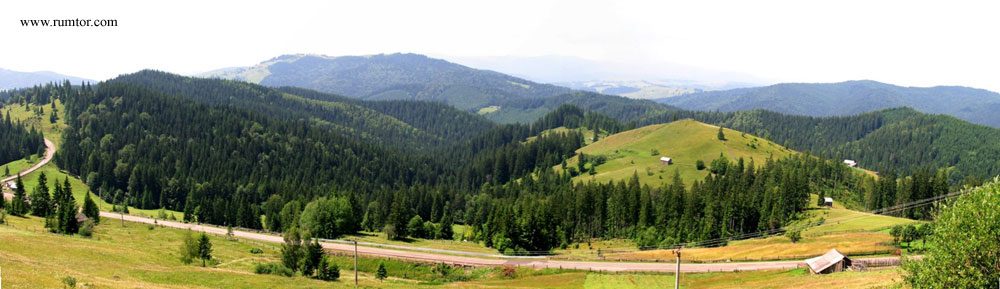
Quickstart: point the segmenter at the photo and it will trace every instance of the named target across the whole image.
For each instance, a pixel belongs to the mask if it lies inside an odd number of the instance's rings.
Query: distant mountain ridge
[[[762,87],[702,92],[660,99],[657,102],[676,106],[685,109],[708,111],[736,111],[764,109],[789,114],[816,116],[835,116],[850,115],[896,107],[911,107],[924,113],[947,114],[975,123],[1000,127],[1000,117],[994,113],[1000,109],[1000,94],[987,90],[955,86],[917,87],[904,87],[868,80],[833,83],[785,83]]]
[[[8,70],[0,68],[0,90],[23,88],[54,82],[62,82],[68,79],[72,84],[77,85],[83,82],[94,82],[96,81],[78,77],[65,75],[49,71],[29,72],[23,72]]]
[[[369,100],[407,99],[412,100],[426,100],[443,102],[464,110],[473,110],[497,104],[501,101],[513,99],[548,97],[570,92],[570,89],[547,84],[542,84],[492,71],[475,69],[446,61],[416,54],[401,54],[397,53],[362,56],[346,56],[334,57],[304,54],[279,56],[251,67],[223,69],[198,75],[204,77],[214,77],[247,81],[267,86],[293,86]]]

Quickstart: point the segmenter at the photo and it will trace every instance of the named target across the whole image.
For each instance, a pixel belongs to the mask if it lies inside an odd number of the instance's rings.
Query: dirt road
[[[538,268],[556,268],[614,272],[631,271],[654,272],[674,272],[676,264],[672,263],[609,262],[548,260],[544,259],[504,259],[482,258],[388,249],[362,246],[358,246],[358,253],[365,255],[372,255],[430,262],[441,262],[458,265],[475,266],[518,266]],[[777,261],[769,262],[727,263],[701,264],[682,264],[680,272],[721,272],[784,269],[791,269],[804,266],[804,261]],[[226,229],[218,227],[157,220],[157,224],[168,227],[198,231],[221,235],[226,234]],[[267,242],[282,243],[283,239],[280,235],[233,230],[234,236],[241,238]],[[354,252],[354,245],[325,242],[321,245],[326,249],[347,252]],[[153,219],[138,216],[124,215],[125,221],[153,224]],[[108,212],[101,212],[102,220],[106,222],[113,222],[123,218],[120,214]]]
[[[16,179],[18,175],[25,175],[36,170],[50,162],[55,152],[55,148],[53,143],[46,138],[43,139],[46,146],[46,151],[45,155],[43,159],[33,166],[23,171],[16,175],[11,176],[6,178],[0,179],[0,184]]]

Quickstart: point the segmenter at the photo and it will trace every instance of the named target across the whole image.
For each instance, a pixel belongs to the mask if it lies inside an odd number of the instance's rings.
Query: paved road
[[[46,164],[50,162],[55,152],[55,148],[53,143],[45,137],[44,142],[46,146],[46,152],[44,158],[39,162],[33,166],[23,171],[16,175],[11,176],[6,178],[0,179],[0,184],[16,179],[18,175],[25,175],[38,169]]]
[[[614,272],[631,271],[654,272],[675,272],[676,267],[674,263],[607,262],[551,260],[535,258],[484,258],[465,256],[459,256],[429,252],[417,252],[409,250],[400,250],[363,246],[358,246],[357,251],[361,254],[431,262],[442,262],[456,265],[475,266],[518,266],[538,268],[555,268]],[[804,261],[773,261],[767,262],[692,264],[682,264],[680,271],[692,273],[792,269],[804,266]],[[155,223],[168,227],[198,231],[222,235],[227,233],[225,228],[210,226],[169,221],[155,220],[150,218],[106,212],[101,212],[102,219],[106,222],[122,219],[126,221],[152,224]],[[235,230],[233,232],[236,237],[266,242],[283,243],[281,235]],[[47,138],[44,143],[48,146],[45,158],[34,166],[21,172],[22,175],[29,173],[48,163],[54,153],[54,146]],[[321,242],[324,249],[348,252],[354,252],[354,245],[331,242]],[[3,183],[16,177],[2,179]],[[427,250],[423,248],[408,248],[414,250]],[[5,194],[4,197],[11,199],[11,194]]]

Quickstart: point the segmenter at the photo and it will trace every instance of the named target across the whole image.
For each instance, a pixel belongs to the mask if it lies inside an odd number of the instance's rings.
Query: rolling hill
[[[380,100],[392,99],[427,100],[443,102],[464,110],[471,110],[496,104],[499,100],[547,97],[570,92],[567,88],[537,83],[491,71],[475,69],[446,61],[415,54],[397,54],[331,57],[316,55],[283,55],[250,67],[220,70],[203,74],[199,76],[242,80],[269,86],[294,86],[363,99]]]
[[[596,166],[596,174],[590,175],[585,173],[578,176],[574,180],[603,182],[625,180],[637,174],[641,183],[656,187],[663,183],[670,183],[676,170],[686,185],[690,185],[696,180],[701,180],[710,173],[708,169],[698,170],[695,163],[700,159],[707,166],[721,154],[734,161],[742,157],[748,163],[752,158],[757,166],[763,165],[768,158],[778,159],[796,152],[764,139],[729,129],[723,129],[726,137],[725,142],[717,139],[718,127],[692,120],[682,120],[665,124],[650,125],[608,136],[582,148],[576,152],[585,154],[591,165],[598,157],[607,159],[601,164]],[[569,167],[576,166],[580,156],[575,156],[566,162]],[[661,163],[660,157],[668,157],[672,159],[671,165]]]
[[[369,101],[322,93],[306,89],[288,87],[277,89],[240,81],[194,78],[150,70],[146,70],[135,73],[123,75],[108,81],[112,83],[125,83],[138,85],[172,95],[176,95],[199,102],[215,105],[232,105],[251,109],[265,114],[293,120],[305,119],[363,140],[407,151],[422,151],[447,145],[473,137],[482,131],[492,128],[494,124],[482,117],[439,103],[423,101],[398,100],[390,101]]]
[[[848,116],[821,117],[799,116],[761,110],[733,112],[668,111],[649,115],[637,121],[639,125],[664,123],[676,118],[688,118],[741,131],[760,136],[795,150],[810,153],[831,159],[855,159],[863,168],[883,173],[893,171],[897,174],[909,174],[921,168],[948,168],[953,183],[957,183],[966,176],[991,177],[1000,174],[1000,164],[996,161],[1000,156],[1000,129],[971,123],[951,116],[925,114],[910,108],[894,108]]]
[[[70,76],[48,71],[30,72],[23,72],[8,70],[0,68],[0,90],[23,88],[53,82],[61,82],[65,80],[68,80],[75,85],[84,82],[95,82],[92,80],[71,76]]]
[[[538,83],[492,71],[475,69],[446,61],[415,54],[378,54],[380,55],[331,57],[315,55],[283,55],[251,67],[222,69],[198,75],[202,77],[240,80],[271,87],[298,87],[365,100],[413,100],[445,103],[464,111],[477,112],[496,123],[530,123],[563,104],[572,104],[625,121],[633,120],[648,112],[664,110],[664,106],[648,100],[635,100],[613,95],[579,91],[553,85]]]
[[[987,90],[954,86],[918,87],[903,87],[872,81],[865,80],[834,83],[787,83],[761,87],[703,92],[659,99],[658,102],[672,105],[686,109],[706,111],[720,111],[724,112],[763,109],[789,114],[816,116],[836,116],[849,115],[896,107],[912,107],[921,112],[939,114],[948,114],[975,123],[1000,127],[1000,118],[993,113],[1000,108],[1000,94]]]

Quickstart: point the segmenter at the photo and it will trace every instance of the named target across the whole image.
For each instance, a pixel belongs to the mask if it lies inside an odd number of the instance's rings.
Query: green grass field
[[[803,231],[803,236],[818,235],[828,234],[832,232],[840,232],[867,231],[871,232],[878,231],[897,225],[904,225],[920,223],[919,221],[883,215],[878,215],[846,209],[841,203],[834,201],[834,206],[831,208],[820,208],[815,205],[818,196],[811,195],[809,208],[805,214],[805,218],[788,225],[795,226],[805,223],[816,222],[822,218],[823,222],[820,226],[811,227]]]
[[[123,227],[117,222],[105,222],[98,226],[93,239],[47,233],[43,227],[44,220],[36,217],[22,218],[7,216],[8,225],[0,225],[0,263],[3,269],[4,285],[10,288],[63,288],[62,278],[73,277],[81,288],[340,288],[353,287],[353,257],[336,255],[333,259],[341,266],[341,280],[334,282],[325,282],[303,277],[283,277],[251,273],[255,264],[280,261],[278,244],[273,244],[211,236],[214,260],[208,267],[180,263],[178,249],[186,231],[128,222]],[[460,282],[444,282],[429,264],[417,264],[379,258],[361,257],[359,261],[361,287],[370,288],[667,288],[673,283],[673,275],[634,273],[610,274],[560,270],[517,268],[512,277],[503,277],[501,268],[454,268],[450,275]],[[898,281],[898,272],[893,270],[869,272],[848,272],[829,275],[811,275],[800,269],[788,271],[770,271],[727,273],[683,274],[680,284],[685,288],[800,288],[817,284],[838,287],[863,288],[888,285]],[[386,264],[390,278],[384,281],[375,280],[372,273],[380,262]],[[249,254],[250,248],[262,248],[263,254]]]
[[[50,105],[39,106],[35,105],[28,107],[18,104],[9,104],[0,109],[0,113],[6,115],[9,113],[14,122],[19,121],[27,127],[33,127],[43,133],[45,137],[52,141],[57,149],[61,144],[62,130],[67,127],[63,119],[64,106],[59,100],[55,100],[55,106],[60,116],[55,123],[51,123],[49,117],[53,112]],[[44,113],[39,115],[32,111],[40,106]],[[13,167],[11,170],[14,173]]]
[[[611,180],[625,180],[637,173],[641,183],[656,186],[670,182],[675,171],[679,172],[683,181],[689,186],[696,180],[700,180],[708,175],[708,170],[697,170],[696,162],[701,159],[707,166],[721,154],[734,161],[741,157],[748,162],[753,159],[758,166],[763,165],[768,158],[780,159],[796,152],[759,137],[728,129],[724,129],[726,141],[717,140],[718,127],[691,120],[683,120],[670,123],[647,126],[605,137],[577,151],[592,156],[603,156],[608,159],[604,164],[596,166],[596,175],[582,174],[573,180],[607,182]],[[661,164],[660,157],[670,157],[673,161],[673,165]],[[567,165],[575,166],[578,161],[578,156],[567,160]]]

